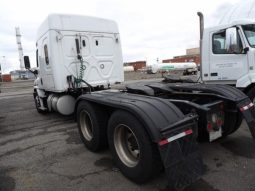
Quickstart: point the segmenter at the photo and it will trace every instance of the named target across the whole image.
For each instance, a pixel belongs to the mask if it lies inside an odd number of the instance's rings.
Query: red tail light
[[[211,129],[213,128],[211,123],[209,121],[207,124],[207,130],[209,131],[213,130]]]

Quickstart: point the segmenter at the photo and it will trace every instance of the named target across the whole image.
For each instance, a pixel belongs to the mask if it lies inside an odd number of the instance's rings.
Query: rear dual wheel
[[[223,130],[223,137],[225,137],[233,133],[238,130],[241,125],[243,117],[240,111],[235,112],[237,113],[231,113],[226,116],[225,115],[225,120]]]
[[[247,95],[250,99],[253,104],[255,104],[255,87],[252,87],[247,93]]]
[[[107,144],[107,135],[108,137],[108,143],[115,162],[117,166],[124,175],[131,180],[138,183],[143,183],[159,173],[163,169],[156,143],[152,143],[142,124],[130,113],[120,110],[115,111],[110,118],[108,124],[108,128],[106,127],[107,123],[107,115],[103,112],[102,108],[83,100],[78,106],[77,111],[77,115],[78,127],[81,139],[85,145],[89,150],[94,152],[103,149]]]
[[[123,174],[128,178],[133,181],[139,183],[143,183],[147,181],[158,173],[162,168],[160,157],[156,144],[152,143],[149,137],[142,124],[131,114],[125,111],[119,110],[113,113],[109,121],[108,126],[108,138],[109,146],[113,156],[114,161]]]
[[[77,111],[77,116],[78,128],[81,140],[82,140],[84,144],[90,151],[95,152],[96,152],[103,149],[108,146],[107,141],[107,132],[106,134],[107,126],[107,117],[106,113],[102,111],[102,109],[95,104],[90,103],[86,101],[81,101],[78,106]]]

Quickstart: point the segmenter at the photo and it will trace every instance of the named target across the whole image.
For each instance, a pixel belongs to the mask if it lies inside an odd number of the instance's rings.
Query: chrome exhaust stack
[[[200,36],[200,40],[199,42],[200,46],[199,44],[200,48],[200,76],[202,81],[203,81],[202,70],[203,65],[202,62],[202,43],[203,39],[204,25],[204,17],[202,12],[197,12],[198,17],[199,15],[200,26],[199,24]]]

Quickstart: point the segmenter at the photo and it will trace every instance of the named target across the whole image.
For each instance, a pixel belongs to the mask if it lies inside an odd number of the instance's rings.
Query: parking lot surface
[[[43,115],[36,112],[32,95],[32,81],[6,84],[1,86],[3,91],[0,94],[0,191],[16,191],[20,190],[25,191],[33,190],[38,191],[54,191],[59,190],[92,191],[96,190],[103,191],[165,191],[169,190],[164,172],[148,183],[142,185],[138,185],[130,181],[121,174],[114,164],[111,156],[108,150],[98,153],[92,153],[86,149],[80,140],[77,129],[77,126],[73,116],[66,117],[55,113],[51,113]],[[243,122],[241,127],[237,132],[230,136],[212,143],[203,143],[199,144],[200,149],[206,166],[206,174],[194,184],[185,190],[188,191],[255,191],[255,143],[252,139],[245,122]]]

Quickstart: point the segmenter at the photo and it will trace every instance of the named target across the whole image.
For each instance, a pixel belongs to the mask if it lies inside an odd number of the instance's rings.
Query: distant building
[[[200,53],[200,49],[198,48],[189,48],[191,49],[186,49],[186,55],[199,55]]]
[[[165,63],[169,63],[188,62],[195,62],[196,64],[200,64],[200,53],[199,48],[193,48],[189,49],[186,49],[186,55],[176,56],[175,56],[171,59],[166,59],[161,62]]]
[[[0,82],[11,82],[11,75],[9,74],[1,74],[0,77]],[[0,92],[1,92],[1,91],[0,90]]]
[[[25,70],[15,70],[10,72],[11,78],[12,80],[27,79],[33,79],[35,78],[34,74],[29,71]]]
[[[136,61],[134,62],[130,62],[124,63],[124,66],[133,66],[134,67],[134,71],[136,71],[145,67],[146,67],[146,61]]]

